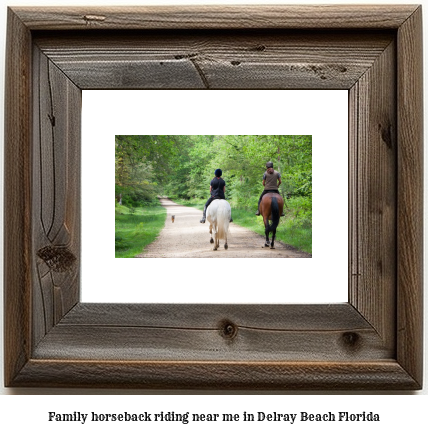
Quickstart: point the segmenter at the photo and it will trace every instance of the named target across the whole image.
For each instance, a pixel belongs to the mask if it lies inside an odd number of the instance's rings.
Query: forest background
[[[132,257],[134,253],[129,245],[130,238],[134,239],[143,236],[144,227],[148,233],[150,224],[155,220],[164,221],[166,214],[158,205],[158,196],[166,196],[178,203],[202,209],[209,196],[209,188],[215,169],[221,168],[226,185],[226,198],[231,205],[234,223],[247,227],[259,233],[263,233],[262,219],[255,216],[259,196],[263,190],[262,179],[267,161],[273,161],[275,170],[281,173],[282,183],[279,190],[285,201],[285,216],[281,221],[278,238],[292,246],[310,253],[312,249],[312,135],[115,135],[115,193],[116,215],[116,257]]]

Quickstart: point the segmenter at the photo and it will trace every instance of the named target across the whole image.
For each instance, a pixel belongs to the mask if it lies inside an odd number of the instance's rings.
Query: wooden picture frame
[[[116,7],[12,8],[8,10],[6,77],[5,161],[5,382],[8,387],[67,387],[219,389],[344,390],[414,390],[422,388],[422,243],[423,200],[422,55],[421,5],[301,6]],[[258,305],[86,304],[80,302],[80,121],[82,89],[347,89],[349,93],[349,302],[331,305]]]

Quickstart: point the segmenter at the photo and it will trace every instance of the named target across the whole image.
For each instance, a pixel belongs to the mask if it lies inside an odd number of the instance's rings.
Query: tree
[[[209,191],[209,184],[216,168],[221,168],[227,184],[226,196],[234,205],[253,209],[262,189],[262,175],[265,170],[265,163],[270,160],[282,176],[281,194],[286,198],[303,196],[311,208],[312,182],[312,137],[308,135],[183,135],[179,136],[161,135],[144,135],[142,136],[116,136],[116,196],[121,195],[136,201],[143,201],[153,200],[157,194],[186,198],[207,198]]]

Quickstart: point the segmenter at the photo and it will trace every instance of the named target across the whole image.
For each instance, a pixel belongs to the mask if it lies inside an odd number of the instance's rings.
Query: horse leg
[[[218,233],[215,227],[214,229],[214,237],[213,244],[214,242],[213,250],[216,251],[218,247],[217,244],[218,243],[217,236],[218,238]]]
[[[211,244],[215,242],[214,241],[212,235],[212,226],[211,223],[209,228],[210,238],[210,242]]]
[[[227,236],[226,237],[224,247],[226,250],[228,249]]]
[[[269,241],[269,232],[267,228],[265,230],[266,239],[265,242],[265,247],[269,247],[270,246]]]
[[[265,247],[269,247],[269,234],[268,225],[268,221],[264,219],[265,229],[265,234],[266,238],[265,243]]]
[[[270,248],[273,249],[275,249],[274,245],[274,241],[276,233],[276,229],[274,229],[272,233],[272,239]]]

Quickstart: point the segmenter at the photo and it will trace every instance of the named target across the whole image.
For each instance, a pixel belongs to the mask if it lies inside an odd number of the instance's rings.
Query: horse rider
[[[266,170],[263,176],[263,182],[264,189],[259,199],[258,204],[258,209],[256,213],[257,216],[260,216],[260,204],[263,197],[266,193],[275,193],[280,194],[278,188],[282,182],[280,173],[273,169],[273,163],[270,161],[266,163]],[[280,216],[284,216],[283,212]]]
[[[214,173],[215,177],[211,180],[210,187],[210,197],[207,201],[204,207],[202,220],[201,218],[200,223],[205,223],[206,219],[206,211],[211,202],[216,199],[225,199],[225,188],[226,184],[223,178],[221,178],[222,173],[222,169],[216,169]],[[230,217],[230,222],[234,221]]]

